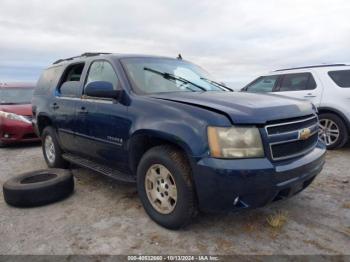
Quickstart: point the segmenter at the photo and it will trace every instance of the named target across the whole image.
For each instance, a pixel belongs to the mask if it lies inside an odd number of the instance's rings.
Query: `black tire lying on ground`
[[[9,180],[3,185],[3,192],[6,203],[13,206],[22,207],[28,207],[39,206],[55,202],[65,198],[73,192],[74,188],[74,180],[73,176],[69,170],[61,169],[47,169],[45,170],[41,170],[24,173]]]

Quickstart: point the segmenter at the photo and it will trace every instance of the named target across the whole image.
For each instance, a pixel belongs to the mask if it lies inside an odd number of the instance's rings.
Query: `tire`
[[[69,170],[59,169],[49,169],[47,170],[42,170],[24,173],[9,180],[3,185],[3,192],[4,198],[7,204],[18,207],[30,207],[39,206],[55,202],[63,199],[69,196],[74,190],[74,180],[73,176]]]
[[[68,166],[68,162],[63,159],[62,156],[63,152],[59,145],[57,137],[55,130],[51,127],[49,126],[44,129],[42,135],[42,149],[45,160],[49,168],[65,168]],[[51,143],[52,147],[52,151],[49,150],[48,143]],[[51,142],[47,141],[51,139]]]
[[[190,223],[197,213],[197,200],[191,176],[191,169],[187,159],[182,151],[174,147],[165,145],[152,148],[144,154],[138,166],[137,173],[137,186],[140,199],[146,212],[155,222],[164,227],[170,229],[178,229],[183,227]],[[164,202],[171,206],[166,210],[159,211],[159,201],[151,203],[149,189],[151,188],[157,188],[157,192],[151,191],[161,197],[162,189],[164,194],[162,199],[167,198]],[[157,168],[159,168],[159,174],[156,175],[157,183],[154,179],[151,187],[150,180],[145,180],[149,175],[158,173]],[[162,185],[161,177],[163,173],[168,173],[168,178]],[[169,195],[176,196],[174,199]],[[166,187],[168,182],[169,187]],[[158,190],[158,185],[161,191]],[[174,200],[176,197],[176,203]]]
[[[319,135],[321,140],[326,144],[328,150],[330,150],[337,149],[342,147],[347,143],[349,135],[345,124],[341,118],[334,114],[330,113],[322,113],[319,115],[320,127],[320,131]],[[327,136],[327,131],[324,130],[332,130],[336,134],[334,130],[338,130],[338,135],[337,139],[334,135],[331,137]]]

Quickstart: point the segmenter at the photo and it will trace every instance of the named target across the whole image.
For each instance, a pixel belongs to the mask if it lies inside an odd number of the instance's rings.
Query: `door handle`
[[[59,105],[57,103],[53,103],[51,106],[52,109],[55,110],[59,109]]]
[[[313,93],[308,93],[303,97],[308,98],[312,98],[317,96],[312,94]]]
[[[79,114],[87,114],[88,112],[88,111],[85,107],[81,107],[78,111]]]

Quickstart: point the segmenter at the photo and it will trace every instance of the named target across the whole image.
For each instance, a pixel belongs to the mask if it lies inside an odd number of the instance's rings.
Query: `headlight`
[[[212,157],[221,158],[256,158],[264,156],[264,152],[260,134],[258,128],[254,127],[232,127],[228,128],[218,127],[208,127],[208,138],[211,155]]]
[[[12,113],[1,111],[0,112],[0,117],[3,117],[8,119],[15,120],[23,122],[30,124],[32,122],[23,116]]]

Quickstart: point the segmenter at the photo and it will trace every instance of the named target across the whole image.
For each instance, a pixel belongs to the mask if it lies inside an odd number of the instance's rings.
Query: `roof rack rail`
[[[103,55],[111,54],[112,53],[104,52],[87,52],[80,55],[83,56],[88,57],[92,56]]]
[[[320,64],[322,65],[318,65],[306,66],[300,67],[288,68],[275,70],[274,72],[284,71],[298,69],[304,69],[313,68],[326,67],[341,66],[345,66],[348,64]]]
[[[88,52],[81,54],[82,55],[67,58],[63,59],[59,59],[54,62],[53,64],[57,64],[64,61],[67,61],[82,57],[90,57],[94,56],[107,54],[111,54],[112,53],[102,52]]]

